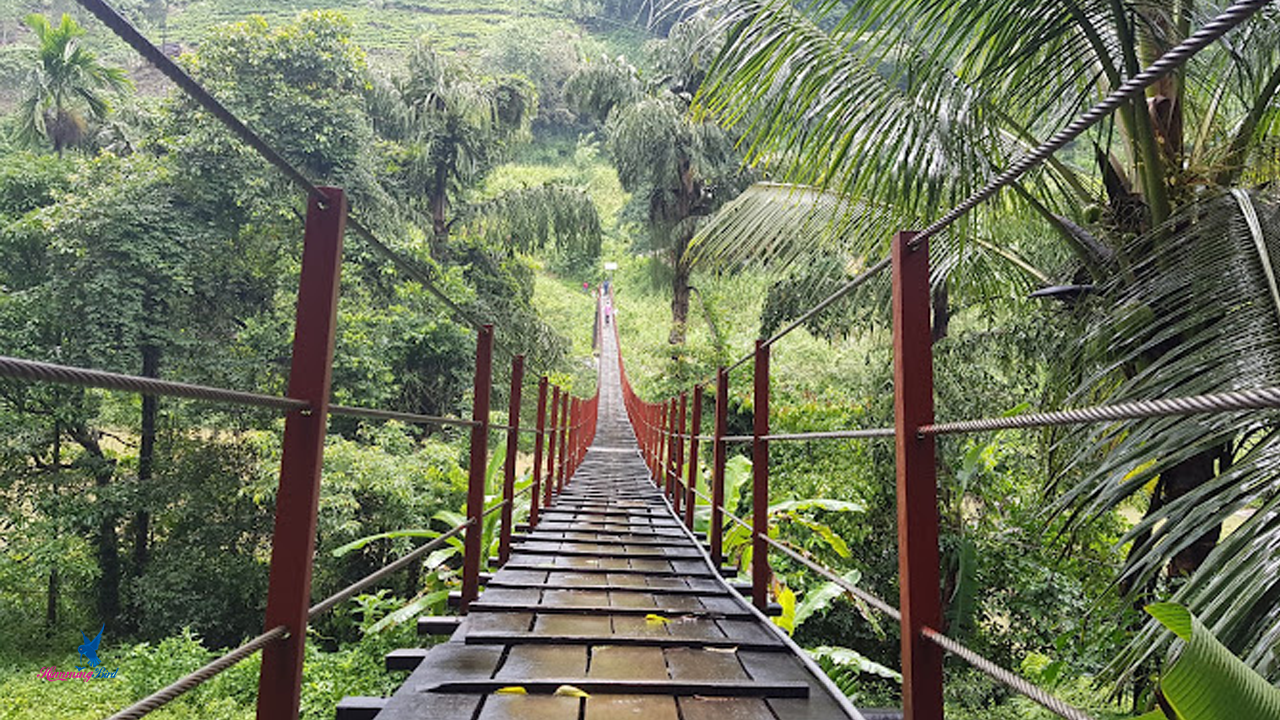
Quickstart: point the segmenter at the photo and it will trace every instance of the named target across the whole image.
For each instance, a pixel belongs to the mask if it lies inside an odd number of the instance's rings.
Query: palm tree
[[[883,255],[892,230],[925,224],[990,180],[1012,157],[1049,135],[1178,42],[1220,8],[1218,4],[1140,0],[855,0],[798,4],[782,0],[707,0],[694,3],[716,20],[711,31],[731,38],[710,66],[698,105],[742,137],[748,156],[778,184],[759,186],[726,209],[695,244],[696,253],[726,259],[767,256],[779,270],[811,262],[815,253],[837,248],[852,266]],[[1280,8],[1273,6],[1163,80],[1056,159],[974,213],[935,243],[937,291],[974,281],[975,274],[1042,282],[1065,255],[1072,260],[1057,280],[1094,286],[1094,293],[1073,308],[1093,329],[1056,371],[1071,386],[1063,401],[1089,403],[1220,391],[1280,383],[1280,298],[1272,259],[1280,249],[1280,201],[1268,184],[1280,177],[1275,149],[1280,127]],[[1273,678],[1280,670],[1269,653],[1280,633],[1280,597],[1266,579],[1280,555],[1280,435],[1266,418],[1215,417],[1205,420],[1170,419],[1079,431],[1059,440],[1076,449],[1050,485],[1070,526],[1109,512],[1135,496],[1146,499],[1147,514],[1125,538],[1132,545],[1118,586],[1135,599],[1166,593],[1195,609],[1227,644]],[[1131,672],[1159,646],[1154,623],[1117,659],[1115,670]],[[1010,224],[1037,223],[1048,242],[1006,242]],[[1223,539],[1222,522],[1233,515],[1246,519],[1239,529]]]
[[[537,97],[531,83],[515,76],[482,77],[455,59],[421,42],[410,56],[406,76],[374,84],[368,97],[377,132],[397,144],[391,152],[399,170],[391,181],[400,185],[397,193],[431,219],[433,255],[445,257],[450,229],[458,223],[473,225],[489,237],[526,250],[555,240],[589,256],[599,252],[600,228],[594,205],[581,190],[554,184],[530,188],[484,202],[466,204],[461,197],[509,155],[511,148],[527,136],[530,122],[537,110]]]
[[[64,14],[55,28],[44,15],[30,14],[23,21],[34,32],[38,44],[33,50],[34,65],[29,77],[20,109],[18,135],[22,141],[31,144],[49,142],[59,155],[65,148],[77,144],[83,137],[89,120],[103,120],[111,107],[103,92],[119,93],[133,86],[122,69],[101,64],[94,53],[79,46],[77,39],[85,32],[69,15]]]
[[[689,116],[689,104],[701,81],[706,63],[690,53],[691,43],[701,40],[700,25],[684,22],[673,29],[670,37],[655,47],[659,77],[646,89],[635,70],[621,58],[587,63],[568,81],[567,92],[582,113],[604,122],[609,151],[623,187],[645,204],[649,229],[649,249],[670,266],[672,281],[672,326],[668,340],[675,346],[685,342],[690,299],[691,258],[686,251],[699,226],[746,184],[747,173],[743,171],[731,136],[713,122],[704,122]]]

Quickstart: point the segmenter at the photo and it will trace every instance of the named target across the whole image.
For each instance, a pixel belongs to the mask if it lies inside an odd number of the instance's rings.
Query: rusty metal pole
[[[753,543],[752,566],[752,591],[754,606],[763,611],[767,608],[770,571],[768,559],[768,545],[765,540],[768,534],[769,480],[769,458],[768,441],[763,438],[769,434],[769,381],[770,349],[764,340],[757,340],[755,349],[752,458],[753,462],[753,508],[752,527]]]
[[[311,600],[311,586],[324,441],[326,433],[343,240],[348,205],[342,189],[322,188],[328,200],[325,204],[312,197],[307,210],[288,397],[308,401],[310,410],[292,410],[286,418],[272,546],[265,628],[287,627],[288,638],[265,647],[260,672],[257,718],[261,720],[298,717],[308,611]]]
[[[558,434],[558,424],[560,401],[560,387],[552,386],[552,399],[550,421],[547,427],[547,462],[544,493],[544,507],[550,507],[555,489],[555,459]]]
[[[478,333],[475,369],[473,384],[473,405],[469,463],[469,477],[466,510],[469,524],[465,531],[461,611],[465,614],[470,603],[478,597],[480,568],[483,554],[486,550],[482,546],[485,485],[488,455],[489,418],[492,378],[492,355],[494,334],[492,325],[484,325]]]
[[[717,369],[716,380],[717,384],[713,434],[712,498],[710,533],[711,556],[717,569],[723,564],[723,529],[724,523],[723,510],[725,499],[725,470],[727,458],[727,445],[724,439],[727,434],[727,418],[729,386],[729,374],[724,366]]]
[[[673,504],[676,515],[680,516],[685,498],[684,482],[683,478],[685,458],[685,440],[683,436],[686,432],[687,409],[688,399],[687,393],[681,393],[679,409],[673,439],[675,446],[675,455],[673,485],[674,489],[673,498]]]
[[[694,390],[692,414],[689,430],[689,444],[687,489],[685,505],[685,524],[689,529],[693,529],[697,497],[696,492],[697,482],[699,443],[698,436],[701,430],[702,400],[702,385],[695,385]]]
[[[513,357],[510,381],[506,454],[504,461],[504,474],[503,497],[505,503],[501,512],[501,519],[499,541],[499,564],[503,565],[509,560],[511,549],[511,537],[513,528],[514,492],[516,469],[516,458],[519,447],[519,434],[522,387],[524,372],[524,356],[518,354]]]
[[[941,720],[943,716],[943,651],[920,634],[925,627],[940,629],[942,621],[935,444],[932,436],[921,436],[917,429],[934,421],[930,286],[927,242],[913,248],[909,246],[916,233],[902,232],[894,236],[892,251],[893,273],[893,326],[898,540],[904,716],[905,720]]]
[[[530,527],[536,526],[539,520],[539,510],[541,490],[541,466],[544,449],[544,437],[546,425],[548,378],[544,375],[539,379],[538,388],[538,395],[534,442],[534,452],[532,466],[532,479],[531,502],[529,522]]]

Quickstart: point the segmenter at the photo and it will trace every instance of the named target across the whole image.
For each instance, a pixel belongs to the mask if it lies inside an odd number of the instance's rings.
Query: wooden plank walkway
[[[578,471],[535,528],[519,538],[509,562],[495,573],[450,640],[424,652],[400,654],[393,664],[402,668],[418,663],[400,689],[389,699],[345,702],[338,718],[389,720],[612,720],[620,717],[653,720],[833,720],[862,717],[793,642],[723,581],[693,534],[683,527],[650,477],[623,411],[613,336],[606,331],[600,376],[602,393],[597,437]],[[555,694],[564,684],[585,691],[587,698]],[[505,688],[522,688],[526,695],[498,692]]]

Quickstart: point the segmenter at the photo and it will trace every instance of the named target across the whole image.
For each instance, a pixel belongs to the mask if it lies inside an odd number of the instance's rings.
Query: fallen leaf
[[[495,691],[495,694],[526,695],[528,694],[526,688],[519,686],[508,686],[500,688]]]
[[[572,685],[561,685],[556,690],[554,695],[561,696],[583,698],[588,698],[591,696],[584,691]]]

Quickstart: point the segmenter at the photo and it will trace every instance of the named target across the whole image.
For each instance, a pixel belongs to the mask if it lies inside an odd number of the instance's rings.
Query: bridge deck
[[[533,530],[520,538],[509,562],[496,572],[451,639],[430,649],[400,689],[372,716],[380,720],[450,719],[605,720],[634,717],[649,720],[827,720],[858,717],[844,697],[789,639],[723,581],[695,537],[682,526],[650,477],[623,411],[613,333],[605,332],[601,364],[601,400],[597,436],[575,476]],[[554,694],[564,684],[586,692],[587,698]],[[521,687],[527,695],[498,691]]]

